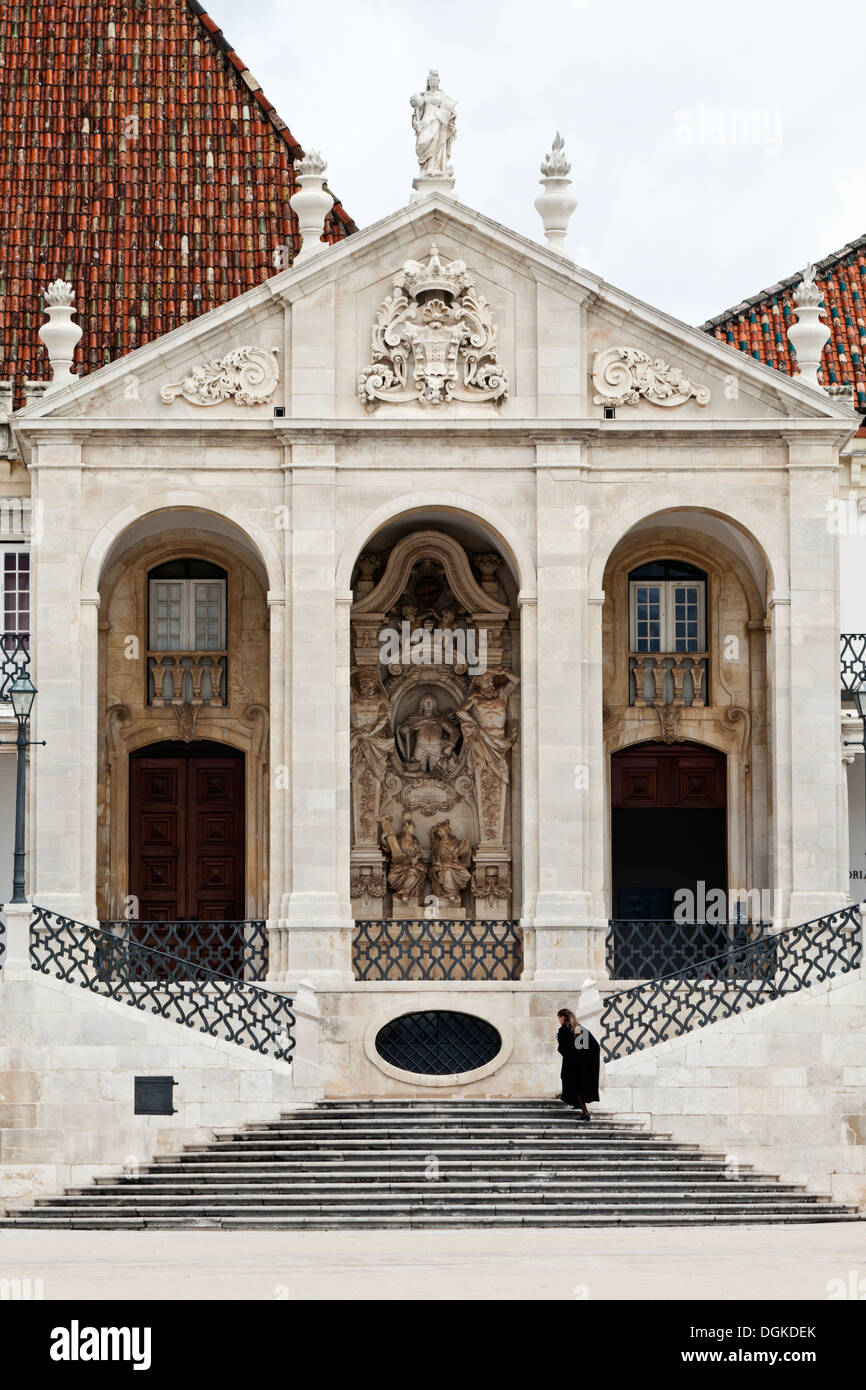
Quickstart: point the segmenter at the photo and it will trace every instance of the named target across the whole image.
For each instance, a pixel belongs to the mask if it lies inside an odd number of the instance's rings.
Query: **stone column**
[[[522,878],[522,901],[513,901],[513,912],[519,913],[524,936],[524,978],[529,978],[530,971],[534,970],[534,937],[533,928],[539,884],[538,824],[539,812],[538,749],[538,627],[537,594],[520,592],[518,598],[520,613],[521,667],[520,707],[521,713],[522,809],[522,851],[521,856]]]
[[[777,858],[782,864],[790,852],[790,897],[786,914],[790,923],[799,923],[835,910],[847,901],[847,878],[840,883],[837,822],[839,739],[839,650],[838,539],[828,522],[826,498],[831,495],[839,459],[835,445],[789,440],[789,553],[791,574],[788,647],[790,682],[786,713],[784,688],[774,692],[774,749],[776,758]],[[780,658],[776,678],[785,678],[781,652],[784,624],[777,601],[774,613],[774,649]]]
[[[80,528],[86,511],[83,496],[80,444],[40,443],[32,468],[34,504],[40,503],[44,534],[32,553],[34,631],[32,641],[34,682],[38,688],[30,737],[48,744],[31,750],[31,816],[32,820],[30,897],[42,906],[80,920],[95,922],[96,828],[97,809],[96,734],[97,596],[81,594],[81,558],[85,543]]]
[[[584,485],[579,446],[539,446],[537,483],[538,589],[538,824],[539,890],[535,915],[535,980],[571,987],[589,971],[602,971],[603,924],[593,917],[593,896],[587,885],[587,839],[591,823],[586,793],[590,792],[600,801],[601,785],[591,788],[586,781],[592,761],[598,764],[598,747],[591,753],[586,742],[584,661],[588,631],[600,626],[589,621],[586,588]]]
[[[291,609],[287,670],[292,779],[290,825],[291,884],[287,907],[288,971],[292,978],[309,977],[318,988],[339,986],[351,979],[351,918],[348,897],[348,875],[342,871],[349,834],[347,815],[338,815],[338,787],[345,798],[348,760],[348,730],[341,716],[338,750],[339,668],[345,665],[345,654],[338,654],[335,582],[336,522],[336,474],[332,444],[292,445],[292,550],[289,570]]]
[[[287,966],[287,945],[284,921],[288,897],[290,874],[290,845],[288,841],[288,804],[291,793],[291,784],[286,733],[286,672],[285,591],[269,591],[267,597],[269,616],[270,656],[270,713],[269,723],[270,739],[269,764],[270,785],[268,790],[269,830],[268,978],[271,983],[285,981]]]

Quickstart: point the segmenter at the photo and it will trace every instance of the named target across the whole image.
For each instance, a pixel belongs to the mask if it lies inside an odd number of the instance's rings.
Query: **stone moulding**
[[[243,406],[255,406],[267,403],[279,382],[279,370],[277,360],[277,348],[266,349],[252,346],[243,346],[232,351],[222,358],[209,361],[198,367],[179,383],[165,385],[160,392],[163,403],[170,404],[180,396],[193,405],[210,406],[229,400]]]
[[[372,362],[360,373],[358,389],[366,408],[373,409],[378,402],[406,403],[414,401],[425,406],[457,401],[503,403],[508,397],[507,374],[498,362],[495,329],[490,306],[478,291],[464,261],[443,262],[434,243],[427,264],[408,259],[394,280],[394,294],[383,301],[372,331]]]
[[[690,381],[679,368],[673,367],[660,358],[654,358],[644,351],[628,346],[615,346],[596,353],[593,364],[592,379],[596,392],[593,403],[606,406],[636,405],[643,399],[660,406],[679,406],[693,398],[698,405],[706,406],[710,399],[710,390],[705,386],[699,386]]]

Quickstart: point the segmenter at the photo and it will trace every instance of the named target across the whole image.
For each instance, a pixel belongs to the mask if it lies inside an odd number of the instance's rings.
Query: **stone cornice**
[[[224,417],[167,421],[46,418],[16,421],[15,430],[25,460],[29,465],[34,444],[70,441],[114,442],[146,448],[161,444],[242,445],[249,447],[253,441],[266,445],[331,444],[399,439],[480,442],[495,445],[562,443],[618,446],[626,444],[707,444],[824,443],[839,447],[852,436],[855,427],[847,421],[809,418],[780,420],[711,420],[705,424],[697,420],[644,418],[639,420],[500,418],[419,417],[411,418],[380,417],[348,420],[274,419],[228,420]],[[119,467],[160,466],[159,461],[151,460],[114,464]],[[810,461],[808,467],[837,466],[833,457],[827,465]],[[245,466],[240,458],[232,466]]]

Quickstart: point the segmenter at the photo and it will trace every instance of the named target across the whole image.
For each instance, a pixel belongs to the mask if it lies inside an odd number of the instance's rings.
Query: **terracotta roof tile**
[[[275,248],[298,249],[297,222],[288,204],[296,186],[292,165],[304,152],[214,20],[194,0],[5,0],[0,8],[0,227],[0,379],[16,378],[15,405],[23,404],[23,380],[49,377],[47,356],[36,335],[42,320],[40,291],[57,276],[73,281],[83,335],[75,360],[78,371],[92,370],[245,291],[276,272]],[[328,222],[328,239],[335,242],[357,228],[337,201]]]
[[[821,381],[826,386],[853,386],[855,408],[866,413],[866,319],[863,314],[866,303],[866,239],[865,235],[817,263],[817,284],[823,293],[825,312],[821,317],[831,329],[831,337],[822,353]],[[791,293],[803,276],[801,270],[706,322],[702,327],[707,332],[753,357],[792,376],[797,375],[796,358],[785,332],[795,316]]]

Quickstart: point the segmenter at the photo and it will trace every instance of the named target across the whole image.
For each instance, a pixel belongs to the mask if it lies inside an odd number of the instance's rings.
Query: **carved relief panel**
[[[470,555],[455,539],[434,530],[405,536],[390,552],[360,556],[352,616],[351,773],[352,809],[351,893],[356,917],[508,917],[512,910],[512,764],[519,731],[519,677],[513,670],[512,610],[496,577],[503,560],[497,554]]]

